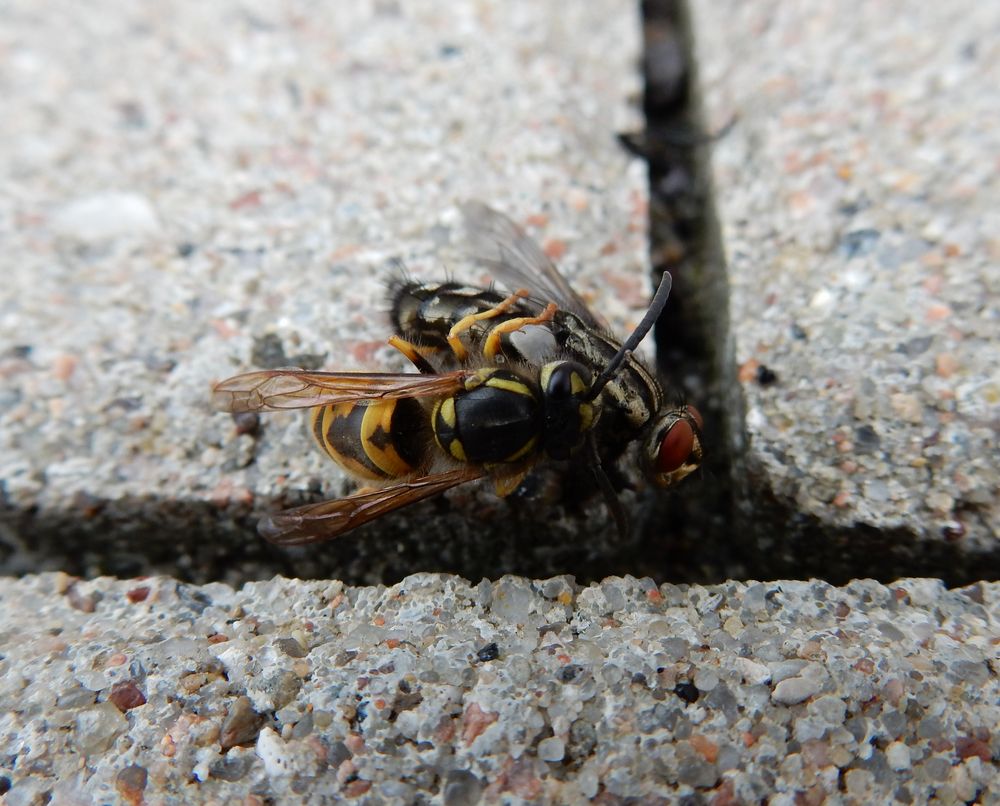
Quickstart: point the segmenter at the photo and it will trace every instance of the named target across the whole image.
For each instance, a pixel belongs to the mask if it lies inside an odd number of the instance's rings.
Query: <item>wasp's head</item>
[[[699,467],[703,457],[701,437],[703,422],[701,415],[695,407],[689,405],[683,408],[663,412],[655,418],[643,447],[643,461],[646,474],[657,486],[668,487],[677,483]]]
[[[600,410],[599,404],[588,399],[593,376],[586,367],[575,361],[564,360],[547,363],[542,369],[540,379],[545,405],[545,450],[548,455],[556,459],[567,459],[582,443],[585,436],[595,423]]]

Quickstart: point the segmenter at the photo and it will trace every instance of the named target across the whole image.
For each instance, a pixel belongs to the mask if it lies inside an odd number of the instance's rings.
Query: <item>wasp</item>
[[[702,460],[701,416],[693,406],[669,408],[655,374],[632,354],[661,313],[670,291],[671,277],[665,272],[646,315],[623,344],[614,338],[568,283],[542,249],[512,221],[483,204],[473,201],[461,209],[476,259],[514,293],[443,283],[400,282],[391,288],[391,317],[396,334],[388,341],[415,366],[417,373],[319,372],[285,368],[244,373],[217,384],[212,395],[217,408],[231,413],[309,409],[311,431],[319,447],[347,472],[371,484],[344,498],[306,505],[265,517],[257,528],[271,543],[295,545],[331,539],[389,512],[477,479],[492,478],[498,496],[513,492],[538,461],[582,458],[590,467],[623,533],[627,531],[625,514],[602,466],[618,459],[628,445],[640,440],[641,463],[648,478],[661,487],[672,485],[696,469]]]

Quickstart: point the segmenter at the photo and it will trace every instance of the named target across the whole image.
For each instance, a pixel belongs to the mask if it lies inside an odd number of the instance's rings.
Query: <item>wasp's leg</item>
[[[620,539],[624,541],[628,539],[630,534],[630,528],[628,518],[615,489],[604,470],[598,450],[592,432],[587,442],[587,447],[591,460],[590,469],[601,491],[610,512],[615,520]]]
[[[502,337],[527,326],[542,325],[552,320],[557,310],[556,303],[549,303],[539,316],[532,317],[521,317],[508,320],[498,325],[491,330],[484,343],[483,351],[485,358],[493,358],[497,353],[502,351]]]
[[[474,326],[477,322],[493,318],[507,312],[512,307],[520,300],[529,297],[529,292],[525,289],[519,289],[490,309],[464,317],[453,326],[448,333],[447,340],[458,361],[463,362],[468,359],[468,351],[460,339],[460,335]]]
[[[395,348],[400,352],[423,374],[436,374],[437,370],[432,365],[421,353],[417,346],[397,335],[394,335],[387,340],[389,345]]]
[[[506,497],[515,491],[521,484],[529,472],[530,468],[528,468],[509,475],[499,476],[494,479],[495,490],[497,497]]]

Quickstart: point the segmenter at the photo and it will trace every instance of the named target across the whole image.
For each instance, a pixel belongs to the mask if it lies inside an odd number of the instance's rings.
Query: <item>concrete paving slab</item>
[[[994,358],[1000,315],[1000,175],[997,170],[1000,130],[994,125],[1000,8],[994,4],[854,4],[819,9],[814,3],[692,3],[699,84],[709,132],[737,122],[711,149],[711,165],[727,278],[732,342],[718,345],[731,369],[734,448],[746,511],[767,567],[781,573],[884,574],[901,565],[973,579],[1000,574],[1000,466],[995,459],[1000,417],[1000,365]]]
[[[400,357],[386,346],[385,284],[395,273],[389,259],[400,258],[415,277],[484,280],[453,255],[457,201],[482,198],[530,227],[578,286],[620,331],[639,319],[647,296],[645,167],[618,147],[614,134],[637,124],[639,26],[635,4],[611,0],[555,9],[529,2],[441,4],[418,0],[327,5],[183,2],[152,6],[9,3],[0,24],[4,110],[0,208],[0,374],[0,470],[5,571],[51,568],[132,575],[162,568],[202,579],[291,573],[375,580],[424,566],[484,573],[498,561],[479,524],[445,517],[432,545],[409,543],[411,525],[399,521],[372,551],[350,547],[297,556],[269,551],[247,527],[265,510],[347,491],[348,481],[305,437],[302,416],[269,417],[257,433],[242,433],[207,404],[211,382],[262,364],[401,370]],[[507,509],[487,496],[475,511],[492,511],[504,534],[540,535],[547,517],[524,505],[523,525],[509,529]],[[501,566],[512,570],[537,541],[530,539]],[[599,506],[590,514],[598,526],[608,520]],[[457,558],[446,544],[466,540]],[[237,519],[227,538],[219,525]],[[563,553],[580,556],[573,539]]]
[[[674,586],[628,577],[582,587],[565,577],[534,581],[509,577],[476,585],[446,575],[414,575],[391,587],[352,588],[339,582],[274,579],[242,587],[184,585],[171,578],[74,580],[63,573],[0,580],[0,605],[5,615],[0,638],[0,776],[9,806],[49,802],[97,803],[306,802],[352,797],[363,803],[552,803],[709,800],[719,803],[871,802],[995,802],[1000,795],[1000,680],[996,650],[1000,637],[1000,585],[985,583],[950,592],[937,580],[906,579],[886,587],[869,579],[838,588],[816,581]]]

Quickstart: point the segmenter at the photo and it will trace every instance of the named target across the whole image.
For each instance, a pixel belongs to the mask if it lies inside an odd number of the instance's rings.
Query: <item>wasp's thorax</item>
[[[517,464],[529,458],[537,448],[554,459],[566,459],[579,447],[596,419],[597,407],[586,399],[591,375],[584,366],[572,361],[554,361],[543,365],[536,380],[508,368],[483,368],[469,381],[464,391],[436,403],[431,417],[434,437],[441,449],[457,460],[488,465]]]

